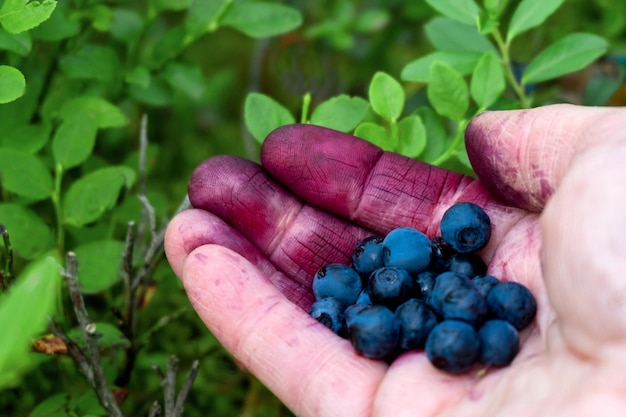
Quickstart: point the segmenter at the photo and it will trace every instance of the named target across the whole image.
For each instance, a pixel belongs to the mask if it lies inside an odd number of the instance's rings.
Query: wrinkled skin
[[[165,240],[169,263],[180,278],[197,313],[226,348],[299,416],[573,416],[626,416],[626,130],[626,109],[556,105],[532,110],[483,113],[472,121],[466,133],[467,150],[480,181],[466,177],[383,151],[354,137],[306,125],[287,126],[272,133],[262,148],[261,165],[231,156],[217,156],[206,161],[195,170],[188,187],[194,208],[178,215],[171,223]],[[405,353],[390,365],[358,356],[349,344],[307,315],[312,298],[309,284],[316,269],[326,262],[347,262],[355,241],[374,232],[382,235],[396,226],[413,226],[433,236],[444,210],[456,201],[471,201],[483,206],[493,221],[492,241],[480,254],[490,264],[488,274],[527,285],[538,299],[538,317],[522,334],[522,349],[510,367],[450,376],[433,369],[422,351]]]

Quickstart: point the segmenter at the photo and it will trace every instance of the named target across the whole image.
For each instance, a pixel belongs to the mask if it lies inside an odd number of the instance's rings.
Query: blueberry
[[[382,304],[394,310],[400,304],[411,298],[415,297],[418,292],[417,285],[409,273],[405,269],[394,267],[383,267],[374,271],[370,276],[367,287],[370,298],[374,304]]]
[[[369,306],[357,307],[346,322],[348,333],[348,337],[356,351],[366,357],[373,358],[383,358],[393,352],[397,345],[400,334],[400,326],[393,312],[389,309],[381,305],[373,305]]]
[[[488,293],[494,286],[500,282],[496,277],[489,275],[483,275],[481,276],[477,276],[472,279],[472,284],[478,291],[483,297],[487,297]]]
[[[475,204],[467,202],[461,202],[453,205],[445,212],[440,222],[440,230],[444,240],[449,244],[458,252],[463,253],[467,253],[479,250],[486,246],[489,241],[491,234],[491,223],[489,218],[482,208]]]
[[[462,373],[470,369],[478,358],[481,347],[481,343],[478,334],[471,325],[463,321],[455,320],[444,320],[434,327],[427,338],[425,346],[425,350],[428,358],[435,367],[447,373],[456,374]]]
[[[496,284],[489,292],[487,298],[487,302],[490,312],[493,317],[510,322],[516,329],[520,330],[530,324],[536,315],[537,305],[534,297],[528,288],[516,282],[507,281]]]
[[[346,265],[335,263],[321,267],[316,273],[313,279],[312,288],[316,301],[328,297],[334,297],[346,307],[355,302],[359,294],[363,288],[361,278],[357,272],[352,268]]]
[[[436,277],[438,273],[428,270],[420,272],[417,276],[415,280],[419,287],[421,295],[421,298],[425,298],[434,286]]]
[[[423,233],[413,228],[407,227],[395,229],[389,232],[385,237],[383,241],[383,257],[385,266],[392,266],[405,269],[411,274],[416,274],[425,269],[430,264],[432,251],[430,239]]]
[[[458,253],[447,243],[446,243],[442,236],[436,236],[431,239],[432,253],[431,260],[429,265],[427,269],[436,272],[444,272],[448,260],[453,254]]]
[[[512,361],[519,351],[519,347],[520,341],[517,329],[506,320],[493,319],[485,322],[478,332],[481,342],[481,346],[480,361],[487,365],[501,367],[509,365]]]
[[[313,303],[310,310],[310,315],[319,322],[338,334],[342,330],[344,319],[344,305],[334,297],[326,297]]]
[[[413,349],[423,349],[427,337],[438,321],[434,312],[421,300],[413,298],[403,303],[395,309],[395,314],[400,326],[400,334],[399,347],[406,350]]]
[[[374,304],[372,301],[368,291],[365,287],[359,294],[355,302],[355,304],[364,305],[370,305]]]
[[[426,302],[430,307],[444,319],[451,319],[462,320],[476,327],[480,326],[488,317],[488,309],[486,300],[473,286],[470,279],[464,275],[452,272],[445,272],[436,277],[434,289],[428,294]]]
[[[445,270],[464,274],[471,278],[478,275],[483,275],[487,272],[487,267],[483,260],[475,253],[458,253],[451,256],[446,263]]]
[[[367,278],[376,269],[384,266],[383,259],[382,244],[383,238],[379,236],[371,236],[359,241],[353,250],[352,259],[352,266],[361,276]]]

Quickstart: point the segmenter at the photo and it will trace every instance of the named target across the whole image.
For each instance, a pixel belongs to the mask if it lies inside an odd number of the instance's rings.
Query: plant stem
[[[493,37],[501,53],[502,61],[505,71],[505,75],[510,85],[519,99],[522,108],[530,108],[530,103],[525,93],[523,84],[518,82],[513,71],[509,50],[510,46],[508,42],[504,42],[500,31],[496,28],[493,33]]]
[[[431,163],[434,165],[439,166],[457,152],[459,147],[463,143],[464,135],[465,131],[468,124],[468,120],[461,120],[458,125],[452,144],[440,155]]]
[[[312,93],[308,92],[303,96],[303,102],[302,107],[301,118],[300,123],[304,124],[308,122],[308,116],[311,100],[311,94]]]

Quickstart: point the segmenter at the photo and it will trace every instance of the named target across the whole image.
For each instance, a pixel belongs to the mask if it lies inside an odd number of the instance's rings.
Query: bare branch
[[[149,412],[148,417],[155,417],[160,415],[162,411],[162,408],[160,404],[156,401],[152,404],[152,405]]]
[[[173,417],[178,417],[182,416],[183,411],[185,402],[192,385],[197,375],[199,368],[199,361],[195,360],[192,365],[191,369],[188,374],[184,384],[178,396],[173,414]]]

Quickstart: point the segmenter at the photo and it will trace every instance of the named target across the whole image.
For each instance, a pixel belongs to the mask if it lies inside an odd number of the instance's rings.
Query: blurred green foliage
[[[273,395],[234,361],[191,310],[181,285],[160,253],[156,256],[145,287],[132,341],[118,328],[119,318],[112,309],[123,310],[125,289],[120,277],[120,254],[129,221],[140,222],[146,209],[136,196],[141,190],[139,139],[143,114],[147,116],[146,193],[155,214],[155,228],[164,227],[185,196],[187,181],[194,168],[209,156],[227,153],[258,160],[259,142],[246,127],[243,110],[250,93],[262,93],[284,107],[295,120],[302,120],[303,100],[309,100],[312,120],[328,120],[321,105],[333,97],[360,116],[364,103],[347,97],[370,98],[373,107],[382,85],[394,90],[401,84],[402,100],[393,107],[373,109],[394,124],[398,113],[420,116],[421,128],[414,117],[403,125],[412,132],[428,131],[431,137],[459,137],[446,119],[434,114],[426,82],[398,80],[408,64],[437,50],[427,32],[441,13],[422,1],[398,0],[245,1],[241,0],[46,0],[36,7],[23,1],[0,0],[0,84],[0,97],[0,145],[0,223],[10,232],[11,242],[0,246],[0,275],[10,291],[0,294],[0,312],[19,296],[20,283],[51,254],[61,260],[66,250],[77,252],[87,307],[102,336],[100,346],[108,379],[124,399],[122,409],[128,415],[147,415],[151,403],[162,398],[162,387],[151,365],[165,366],[171,354],[181,358],[180,386],[193,359],[200,359],[200,371],[186,403],[184,415],[255,416],[285,416],[292,415]],[[608,57],[576,73],[533,85],[533,105],[563,101],[585,104],[626,104],[623,91],[626,17],[611,0],[566,0],[543,24],[519,35],[510,45],[510,56],[519,64],[527,63],[549,44],[581,30],[602,37],[610,44]],[[49,356],[24,350],[29,368],[0,391],[0,414],[14,416],[104,415],[90,387],[68,355]],[[68,299],[44,305],[68,330],[76,325]],[[445,145],[430,140],[416,144],[422,159],[436,161]],[[480,6],[499,7],[502,22],[509,22],[519,1],[483,1]],[[7,334],[22,325],[19,317],[5,313],[0,316],[0,333]],[[510,90],[495,108],[520,106]],[[135,365],[129,370],[126,363],[129,346],[138,347]],[[47,333],[40,328],[25,336],[33,341]],[[151,240],[147,232],[137,246],[144,249]],[[143,268],[143,260],[136,256],[133,268]],[[83,198],[94,188],[96,200]],[[124,368],[132,373],[120,383]],[[467,170],[467,166],[451,164],[452,169]],[[369,113],[365,120],[376,121],[376,114]],[[22,320],[42,319],[24,314]],[[8,16],[19,12],[19,21]],[[482,64],[489,69],[490,57]]]

